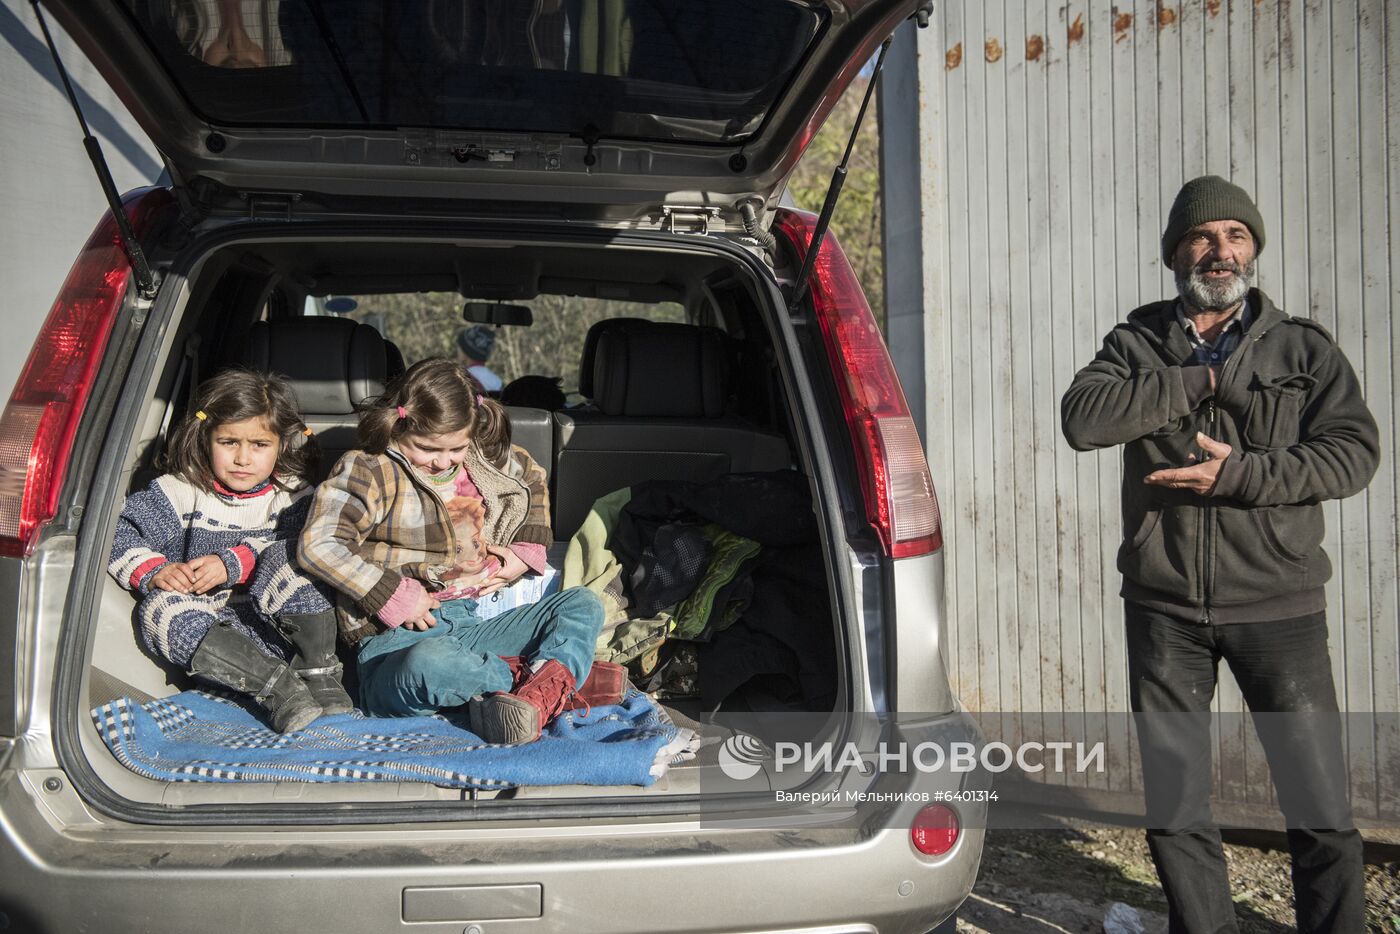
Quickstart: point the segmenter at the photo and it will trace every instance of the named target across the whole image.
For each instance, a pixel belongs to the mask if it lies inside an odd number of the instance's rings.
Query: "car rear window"
[[[532,309],[533,325],[492,327],[496,339],[485,363],[505,382],[533,374],[560,378],[562,391],[574,393],[579,385],[579,367],[585,335],[593,323],[610,318],[641,318],[662,323],[687,323],[685,308],[677,302],[641,302],[544,294],[520,303]],[[328,313],[325,307],[351,307],[345,316],[372,326],[398,347],[407,366],[431,356],[455,356],[457,334],[468,326],[461,317],[463,298],[452,292],[343,296],[309,300],[308,313]]]
[[[790,0],[452,0],[329,2],[325,0],[122,0],[158,59],[201,117],[221,125],[425,128],[526,132],[595,133],[601,137],[728,143],[740,142],[757,129],[820,32],[826,14]]]

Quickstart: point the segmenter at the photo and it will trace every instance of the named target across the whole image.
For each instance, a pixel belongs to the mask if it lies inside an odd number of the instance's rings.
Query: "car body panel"
[[[449,237],[467,247],[510,236],[571,239],[603,248],[626,241],[727,254],[753,274],[791,418],[798,465],[812,480],[841,663],[838,709],[860,714],[916,714],[936,734],[981,744],[975,725],[955,708],[941,657],[942,553],[891,561],[850,503],[847,427],[830,411],[828,361],[815,328],[787,310],[781,282],[755,246],[721,236],[742,201],[758,197],[773,207],[791,169],[839,96],[878,45],[916,6],[914,0],[816,0],[824,25],[817,40],[763,118],[739,139],[675,138],[436,126],[263,126],[214,119],[194,108],[117,1],[42,0],[112,84],[166,157],[184,213],[153,254],[163,277],[153,304],[130,302],[117,326],[130,351],[105,359],[104,401],[83,424],[95,440],[70,464],[66,508],[28,559],[0,559],[1,614],[15,632],[0,655],[0,723],[18,738],[0,747],[0,910],[17,930],[137,932],[282,930],[358,932],[635,931],[923,932],[950,915],[971,889],[980,857],[985,805],[957,803],[963,831],[952,850],[933,859],[911,845],[909,810],[862,803],[795,824],[735,796],[705,795],[698,770],[651,789],[533,789],[514,800],[476,800],[468,793],[406,783],[396,788],[342,788],[318,798],[316,786],[178,787],[122,775],[88,724],[97,614],[119,491],[130,478],[127,446],[149,415],[176,344],[199,259],[241,238]],[[882,788],[902,789],[914,778],[881,776]],[[940,788],[954,792],[966,778],[939,776]]]
[[[90,618],[109,523],[55,525],[31,558],[12,562],[18,578],[16,666],[21,736],[0,774],[0,873],[4,910],[26,930],[184,931],[194,917],[207,919],[203,931],[274,929],[299,913],[315,922],[305,930],[459,932],[471,924],[495,925],[504,911],[518,930],[624,931],[925,931],[954,910],[970,889],[980,857],[983,805],[966,805],[963,833],[953,850],[933,860],[913,851],[907,824],[882,807],[853,808],[826,826],[755,826],[755,817],[708,800],[650,795],[488,803],[437,798],[302,803],[296,794],[209,806],[180,796],[141,805],[117,800],[79,760],[94,750],[72,740],[81,720],[90,638],[75,621]],[[931,695],[916,683],[930,634],[938,631],[937,585],[942,555],[889,562],[848,544],[853,517],[841,511],[832,449],[844,443],[841,425],[826,423],[814,397],[813,355],[794,351],[798,336],[770,273],[764,273],[774,341],[790,350],[779,355],[786,395],[798,406],[810,473],[820,483],[834,600],[849,670],[846,709],[879,712],[947,701],[946,681]],[[166,259],[166,291],[150,307],[125,382],[146,387],[173,346],[188,270]],[[271,224],[222,218],[185,246],[192,256],[244,237],[329,236],[336,223]],[[122,458],[110,449],[74,467],[96,472],[85,481],[89,510],[114,495]],[[641,233],[630,236],[730,254],[762,273],[751,252],[714,238]],[[107,427],[110,441],[126,438],[146,403],[143,395],[123,391]],[[944,714],[933,727],[980,743],[975,726],[962,714]],[[912,652],[903,646],[910,626],[921,634]]]

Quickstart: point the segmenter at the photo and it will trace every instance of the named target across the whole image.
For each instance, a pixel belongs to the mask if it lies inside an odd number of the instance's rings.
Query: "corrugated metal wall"
[[[916,42],[901,34],[919,85],[918,114],[886,100],[881,119],[919,121],[923,217],[922,314],[927,444],[947,523],[949,655],[957,690],[971,709],[1065,712],[1128,710],[1127,683],[1115,554],[1119,541],[1119,453],[1075,454],[1057,427],[1059,396],[1113,324],[1138,304],[1175,294],[1158,249],[1166,211],[1182,181],[1207,172],[1227,176],[1255,195],[1269,234],[1259,265],[1259,285],[1289,313],[1312,316],[1333,332],[1358,372],[1383,434],[1384,464],[1366,493],[1325,507],[1336,574],[1328,590],[1334,671],[1344,707],[1354,711],[1400,711],[1397,590],[1396,362],[1400,336],[1393,321],[1400,274],[1400,71],[1400,8],[1380,0],[1193,0],[1181,3],[946,0]],[[1377,728],[1354,720],[1347,736],[1358,814],[1400,813],[1393,777],[1400,772],[1400,742],[1391,716]],[[1267,804],[1261,752],[1244,727],[1220,737],[1218,792],[1226,801]],[[1093,788],[1133,792],[1140,786],[1129,762],[1115,758]],[[1224,673],[1219,709],[1242,710],[1238,689]],[[909,324],[892,298],[891,331]]]

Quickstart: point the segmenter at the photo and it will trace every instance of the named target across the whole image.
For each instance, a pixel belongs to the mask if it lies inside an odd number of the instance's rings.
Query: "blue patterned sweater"
[[[309,509],[311,488],[305,487],[289,492],[267,482],[245,493],[203,491],[175,475],[166,474],[127,499],[119,519],[108,571],[124,587],[147,595],[152,577],[167,563],[187,561],[210,553],[220,556],[229,575],[225,588],[248,582],[260,560],[286,564]]]

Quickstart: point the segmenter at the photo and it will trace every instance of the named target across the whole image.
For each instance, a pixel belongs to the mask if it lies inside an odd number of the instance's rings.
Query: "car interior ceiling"
[[[304,414],[326,451],[326,468],[355,442],[356,403],[392,374],[394,350],[374,329],[341,317],[306,318],[300,314],[307,295],[395,293],[442,290],[493,301],[522,300],[542,294],[603,295],[637,301],[681,301],[693,312],[698,302],[720,327],[604,321],[585,352],[595,382],[588,405],[563,411],[511,408],[515,436],[549,473],[557,557],[596,499],[618,486],[653,478],[700,480],[731,473],[792,468],[795,450],[769,340],[752,288],[725,257],[695,253],[543,246],[480,247],[476,244],[349,242],[266,242],[227,247],[206,258],[188,286],[189,300],[127,467],[129,493],[151,479],[166,420],[179,417],[192,385],[230,362],[282,372],[291,378]],[[106,576],[94,647],[95,663],[89,689],[94,704],[124,691],[134,697],[168,695],[190,686],[188,678],[144,654],[133,635],[131,596]]]

